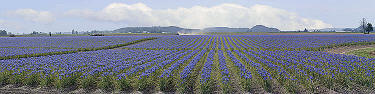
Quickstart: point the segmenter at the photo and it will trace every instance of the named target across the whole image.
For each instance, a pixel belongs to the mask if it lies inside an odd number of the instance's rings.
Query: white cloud
[[[223,4],[211,7],[196,6],[189,8],[165,9],[153,9],[141,3],[134,4],[130,5],[121,3],[114,3],[109,5],[103,9],[99,11],[87,10],[72,10],[66,13],[67,15],[71,15],[101,21],[119,22],[123,22],[135,26],[142,26],[163,25],[161,26],[170,25],[175,25],[188,28],[201,28],[217,26],[242,27],[251,27],[255,25],[260,24],[281,29],[282,30],[293,30],[307,28],[321,28],[332,27],[331,25],[324,22],[320,20],[304,18],[299,16],[295,13],[265,5],[255,5],[251,7],[245,7],[240,5],[232,4]]]
[[[21,24],[10,21],[0,19],[0,30],[5,30],[10,31],[14,32],[12,33],[22,31],[24,28],[25,30],[24,25],[25,24],[19,25]]]
[[[25,19],[26,20],[38,23],[50,23],[54,21],[55,21],[54,15],[47,11],[38,11],[31,9],[19,9],[17,10],[16,10],[12,12],[9,13],[16,16],[19,16]]]

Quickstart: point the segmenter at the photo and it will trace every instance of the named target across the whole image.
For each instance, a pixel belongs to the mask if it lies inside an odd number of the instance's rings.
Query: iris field
[[[101,89],[109,92],[120,91],[132,92],[139,91],[146,93],[159,92],[188,93],[267,93],[326,93],[331,91],[342,93],[375,93],[375,59],[348,55],[327,53],[323,51],[325,49],[351,45],[362,45],[373,44],[375,40],[374,35],[206,35],[184,36],[158,36],[114,36],[92,37],[85,36],[73,37],[40,37],[0,38],[0,84],[4,86],[9,84],[22,85],[34,87],[53,87],[59,89],[69,88],[90,90],[95,89]]]

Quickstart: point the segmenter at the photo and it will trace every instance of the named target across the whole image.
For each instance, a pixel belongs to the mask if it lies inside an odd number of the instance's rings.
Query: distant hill
[[[177,33],[179,31],[184,30],[184,28],[182,28],[174,26],[162,27],[158,26],[154,26],[152,27],[128,27],[117,29],[112,31],[112,33]]]
[[[318,29],[321,31],[342,31],[346,28],[325,28],[323,29]],[[351,27],[351,29],[352,29],[352,28]]]
[[[257,25],[253,27],[248,31],[251,32],[280,32],[280,30],[276,28],[270,28],[263,25]]]
[[[175,26],[171,26],[163,27],[159,26],[147,27],[127,27],[118,29],[111,31],[106,31],[104,32],[111,33],[187,33],[202,32],[200,33],[207,32],[280,32],[280,30],[275,28],[271,28],[261,25],[256,25],[250,29],[248,28],[239,28],[221,27],[212,27],[201,29],[193,29],[183,28]]]
[[[321,32],[333,32],[331,31],[340,32],[344,31],[347,32],[354,32],[355,28],[326,28],[322,29],[315,29],[318,30]]]
[[[209,32],[306,32],[302,30],[290,31],[280,31],[279,29],[275,28],[267,27],[263,25],[256,25],[250,29],[248,28],[241,28],[221,27],[212,27],[201,29],[195,29],[183,28],[175,26],[167,26],[161,27],[163,26],[142,27],[126,27],[110,31],[99,31],[95,30],[90,32],[84,32],[87,33],[92,33],[90,34],[97,33],[166,33],[179,34],[177,33],[184,34],[202,33]],[[310,32],[362,32],[362,28],[360,27],[356,28],[334,28],[314,29],[310,29],[306,31]]]
[[[250,29],[248,28],[236,28],[222,27],[209,27],[211,28],[207,28],[200,30],[203,32],[249,32]]]
[[[270,28],[263,25],[257,25],[251,28],[252,29],[246,28],[237,28],[221,27],[212,27],[203,29],[200,31],[207,32],[280,32],[280,30],[276,28]]]
[[[312,31],[327,32],[363,32],[363,30],[361,26],[357,28],[330,28],[318,29],[314,29],[308,31]]]

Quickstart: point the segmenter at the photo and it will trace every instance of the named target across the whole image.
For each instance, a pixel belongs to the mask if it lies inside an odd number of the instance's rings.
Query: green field
[[[375,58],[375,48],[364,48],[366,49],[361,49],[353,51],[346,53],[346,54],[350,55],[354,55],[364,57],[371,58]]]

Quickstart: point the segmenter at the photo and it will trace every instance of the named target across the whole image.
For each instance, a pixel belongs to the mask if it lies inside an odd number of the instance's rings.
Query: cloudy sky
[[[373,22],[375,18],[375,0],[285,0],[8,0],[1,1],[0,12],[0,30],[4,29],[11,32],[18,33],[28,33],[33,31],[48,32],[68,32],[73,29],[81,31],[98,30],[111,30],[128,26],[178,26],[186,28],[192,28],[199,29],[207,27],[223,26],[234,27],[243,27],[248,28],[258,24],[274,27],[284,30],[295,30],[307,28],[311,29],[335,27],[357,27],[360,19],[364,17]]]

